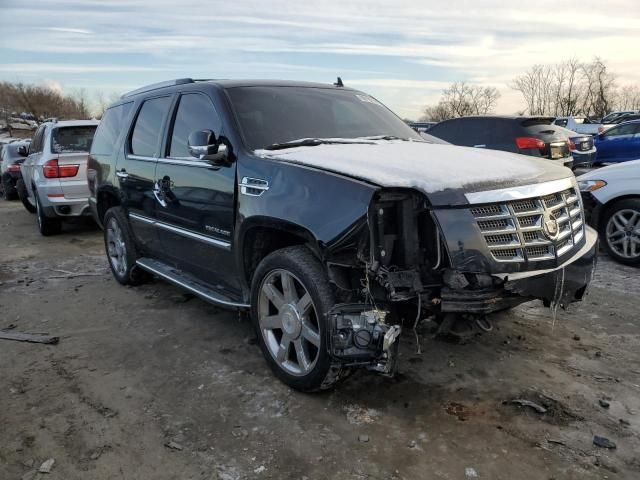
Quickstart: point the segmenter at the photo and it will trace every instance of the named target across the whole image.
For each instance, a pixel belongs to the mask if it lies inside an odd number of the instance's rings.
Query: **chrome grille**
[[[570,251],[584,236],[583,214],[578,194],[573,187],[558,192],[540,197],[475,206],[470,209],[495,260],[502,262],[540,261],[556,258]],[[559,235],[554,239],[546,232],[544,222],[551,215],[556,218]]]

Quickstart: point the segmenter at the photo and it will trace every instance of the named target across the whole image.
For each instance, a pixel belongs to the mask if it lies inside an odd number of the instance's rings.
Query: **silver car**
[[[87,215],[91,215],[88,202],[89,193],[86,168],[88,153],[99,121],[77,121],[53,121],[44,123],[38,128],[28,149],[28,155],[21,167],[23,185],[18,186],[18,191],[26,208],[37,215],[39,229],[42,235],[51,235],[59,232],[64,219]]]

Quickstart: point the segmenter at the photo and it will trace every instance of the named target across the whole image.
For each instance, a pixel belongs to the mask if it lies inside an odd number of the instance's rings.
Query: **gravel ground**
[[[63,234],[47,239],[36,232],[35,219],[16,202],[0,202],[0,329],[15,325],[15,331],[60,335],[59,345],[40,345],[0,340],[0,479],[261,479],[565,479],[640,478],[640,357],[639,340],[640,278],[637,270],[620,266],[602,255],[588,299],[554,318],[536,301],[495,317],[495,330],[460,346],[421,336],[422,354],[417,356],[414,336],[402,337],[399,373],[394,380],[359,372],[331,392],[307,396],[288,389],[271,375],[256,344],[248,321],[233,312],[217,309],[160,280],[134,289],[120,286],[111,278],[103,252],[101,232],[87,223],[68,226]],[[513,399],[530,400],[545,407],[545,413],[506,402]],[[592,443],[595,434],[616,443],[617,449],[599,448]],[[36,472],[47,459],[56,460],[48,474]]]

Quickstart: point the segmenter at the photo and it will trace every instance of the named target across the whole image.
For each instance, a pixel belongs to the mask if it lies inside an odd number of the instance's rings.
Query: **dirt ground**
[[[35,219],[16,202],[0,202],[0,329],[15,325],[13,331],[40,332],[61,336],[58,346],[0,340],[0,479],[261,479],[593,479],[640,478],[640,277],[637,270],[621,267],[602,255],[588,299],[554,318],[537,301],[496,317],[494,331],[460,346],[422,336],[422,355],[417,355],[413,334],[403,336],[398,377],[392,380],[361,372],[327,394],[305,395],[291,390],[273,378],[256,345],[249,323],[232,312],[217,309],[160,280],[134,289],[120,286],[112,278],[103,255],[101,232],[87,223],[68,227],[63,234],[46,239],[36,232]],[[505,402],[522,398],[544,406],[547,413]],[[617,449],[598,448],[592,443],[595,434],[616,443]],[[46,459],[56,460],[49,474],[35,473]]]

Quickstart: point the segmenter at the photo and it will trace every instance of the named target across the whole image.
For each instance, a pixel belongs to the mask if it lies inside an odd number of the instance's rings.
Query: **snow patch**
[[[551,162],[527,156],[492,150],[408,141],[371,141],[365,144],[325,144],[308,147],[297,147],[284,150],[255,150],[255,154],[261,157],[301,164],[334,172],[365,180],[381,186],[415,188],[426,193],[431,193],[449,189],[456,189],[473,184],[519,180],[530,178],[534,184],[536,178],[548,172],[550,168],[561,168],[551,164]]]

